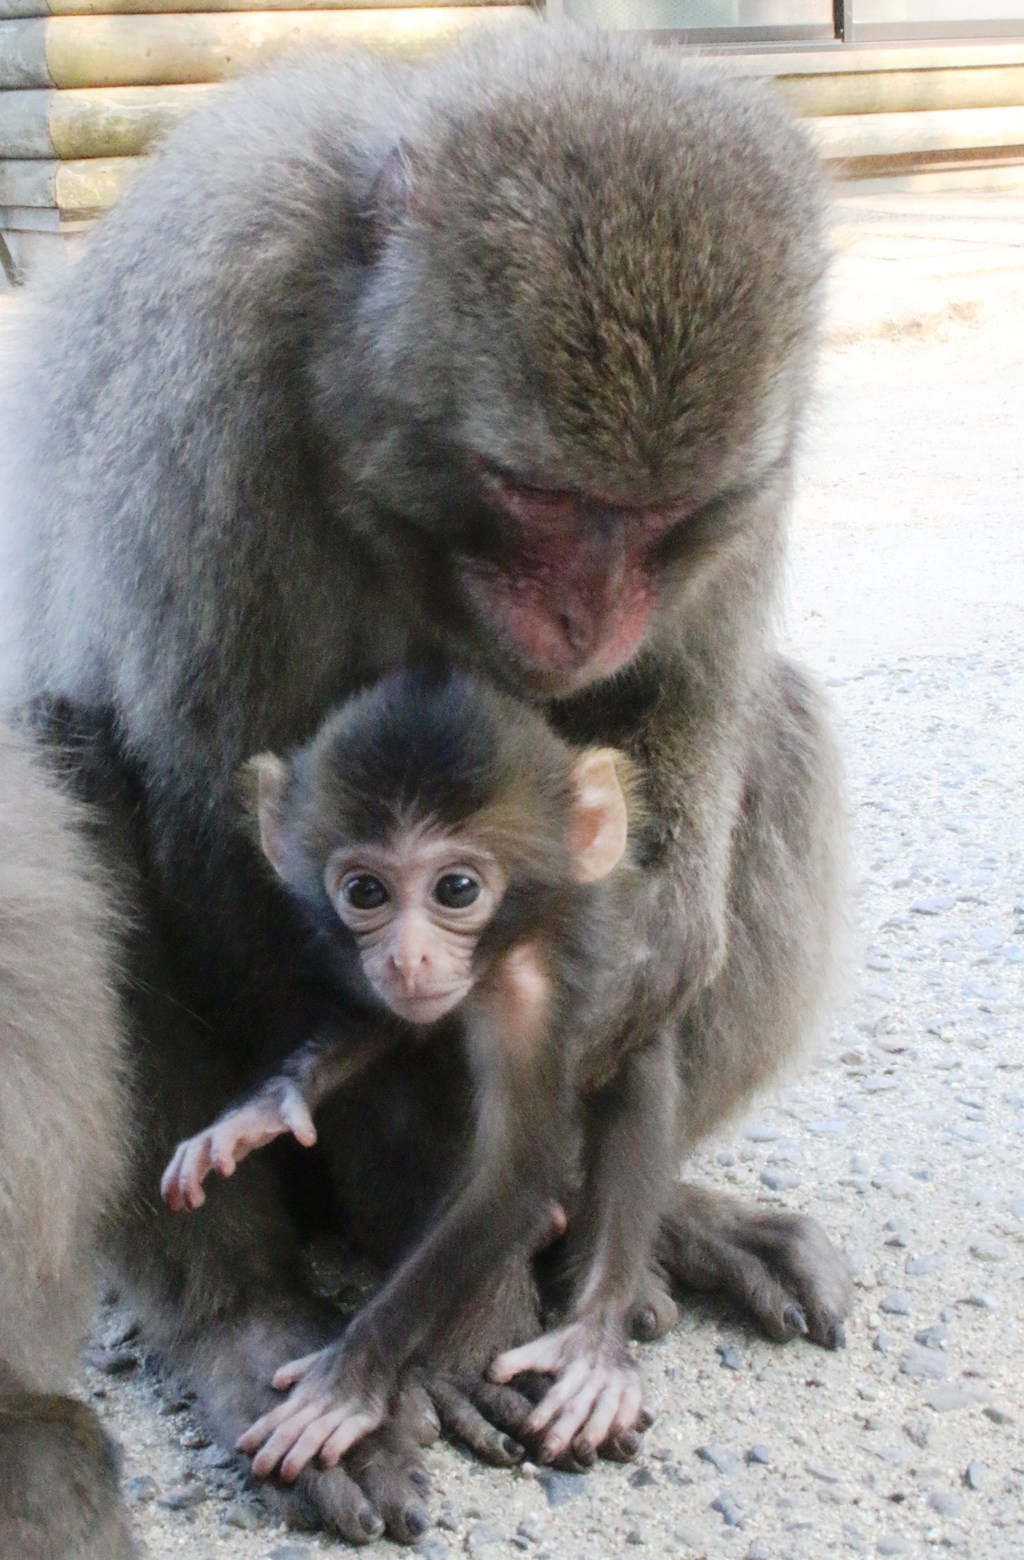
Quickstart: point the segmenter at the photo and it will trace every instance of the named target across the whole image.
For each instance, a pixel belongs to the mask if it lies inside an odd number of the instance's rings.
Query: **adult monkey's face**
[[[812,300],[822,273],[819,187],[814,163],[801,136],[757,89],[637,51],[635,77],[621,45],[608,72],[596,51],[568,65],[553,35],[549,83],[546,57],[527,47],[521,77],[510,52],[506,95],[478,91],[470,49],[464,79],[384,164],[368,203],[372,235],[360,327],[360,425],[346,447],[359,481],[409,533],[426,533],[423,563],[449,580],[453,636],[467,620],[478,650],[497,673],[556,697],[613,674],[686,611],[695,578],[740,545],[750,556],[758,493],[788,462],[816,316]],[[757,544],[770,555],[780,505]]]

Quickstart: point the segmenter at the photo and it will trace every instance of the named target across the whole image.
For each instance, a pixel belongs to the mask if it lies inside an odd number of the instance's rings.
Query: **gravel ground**
[[[493,1473],[445,1446],[429,1452],[438,1523],[415,1551],[431,1560],[463,1554],[589,1560],[640,1554],[768,1560],[833,1555],[923,1556],[935,1548],[995,1560],[1024,1556],[1024,1340],[1018,1315],[1024,1272],[1024,1051],[1019,1042],[1024,956],[1021,638],[1024,634],[1024,543],[1021,531],[1024,400],[1024,200],[1001,194],[848,193],[837,204],[835,273],[819,399],[807,443],[794,522],[787,628],[793,647],[828,680],[846,748],[857,837],[860,935],[856,979],[821,1061],[703,1153],[699,1171],[714,1185],[819,1215],[846,1250],[857,1281],[847,1349],[839,1354],[763,1342],[727,1309],[696,1302],[671,1338],[641,1351],[655,1424],[634,1467],[604,1466],[585,1478],[541,1472]],[[81,1384],[126,1448],[125,1479],[139,1534],[153,1560],[307,1560],[336,1546],[273,1528],[232,1467],[107,1311],[97,1323],[97,1350]]]

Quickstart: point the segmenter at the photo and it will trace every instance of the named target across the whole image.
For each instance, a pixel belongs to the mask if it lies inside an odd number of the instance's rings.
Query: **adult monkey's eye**
[[[388,902],[389,896],[388,890],[380,880],[371,874],[356,874],[346,879],[342,888],[342,894],[346,903],[356,910],[367,911],[376,909]]]
[[[439,904],[448,909],[460,909],[470,907],[478,898],[481,891],[481,884],[474,875],[462,873],[445,874],[439,879],[434,888],[434,897]]]

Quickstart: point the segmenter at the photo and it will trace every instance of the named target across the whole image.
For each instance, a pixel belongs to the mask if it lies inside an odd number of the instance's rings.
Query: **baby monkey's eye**
[[[343,885],[342,893],[346,903],[356,910],[363,911],[374,910],[387,903],[389,896],[388,890],[380,880],[371,874],[357,874],[346,879]]]
[[[439,904],[448,909],[460,909],[470,907],[478,898],[481,891],[481,884],[475,876],[464,873],[451,873],[441,877],[435,885],[434,896]]]

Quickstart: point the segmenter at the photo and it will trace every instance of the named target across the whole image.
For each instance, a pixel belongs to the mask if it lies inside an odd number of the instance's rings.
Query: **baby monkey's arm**
[[[392,1038],[382,1029],[356,1042],[334,1025],[327,1025],[288,1058],[279,1074],[270,1077],[207,1128],[179,1143],[161,1179],[161,1193],[171,1211],[196,1210],[206,1201],[202,1183],[212,1170],[224,1177],[232,1175],[243,1158],[289,1132],[305,1147],[313,1146],[317,1137],[312,1115],[321,1102],[391,1048]]]

